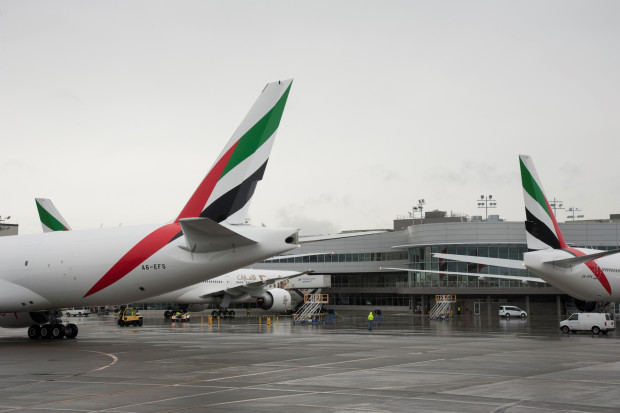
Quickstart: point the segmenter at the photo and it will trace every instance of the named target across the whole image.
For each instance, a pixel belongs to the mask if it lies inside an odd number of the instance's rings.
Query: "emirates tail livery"
[[[406,270],[408,271],[464,275],[485,278],[513,279],[525,282],[539,282],[548,283],[577,299],[589,302],[606,301],[620,301],[620,249],[605,251],[569,247],[564,238],[545,194],[533,162],[529,156],[520,155],[520,166],[525,205],[526,219],[525,223],[528,252],[524,254],[524,261],[482,257],[434,253],[433,257],[486,265],[530,270],[540,278],[497,275],[489,274],[420,270]]]
[[[83,231],[54,231],[41,234],[0,237],[0,327],[30,327],[28,333],[31,338],[41,336],[74,336],[78,331],[60,324],[56,318],[57,308],[88,306],[141,301],[147,298],[209,279],[297,247],[298,238],[297,229],[271,229],[244,225],[246,213],[256,185],[263,175],[293,80],[287,80],[268,84],[179,215],[171,222],[163,225],[109,228]]]

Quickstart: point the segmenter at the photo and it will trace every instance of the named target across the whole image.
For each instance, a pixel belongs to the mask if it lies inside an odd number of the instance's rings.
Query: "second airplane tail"
[[[525,223],[527,244],[528,250],[559,249],[567,248],[567,245],[561,232],[553,212],[546,197],[539,177],[531,157],[524,155],[520,155],[520,166],[524,197],[526,217]]]
[[[233,135],[209,172],[177,218],[177,222],[184,218],[208,218],[216,222],[226,221],[231,224],[241,224],[245,223],[248,208],[256,186],[263,176],[292,83],[291,79],[267,84],[251,109]]]

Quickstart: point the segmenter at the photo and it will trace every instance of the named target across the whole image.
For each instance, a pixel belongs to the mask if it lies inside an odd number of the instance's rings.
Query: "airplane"
[[[212,306],[218,307],[212,311],[212,316],[234,317],[236,312],[228,307],[232,304],[256,302],[261,309],[276,312],[290,311],[292,300],[290,292],[281,287],[290,279],[311,273],[311,270],[302,272],[294,271],[247,269],[240,269],[224,275],[181,289],[147,299],[144,303],[174,303],[176,308],[183,311],[200,312]],[[164,315],[168,317],[172,314],[167,310]]]
[[[526,217],[525,226],[528,252],[524,253],[523,260],[516,260],[438,253],[434,253],[433,257],[477,264],[529,270],[540,278],[471,273],[424,270],[400,269],[407,271],[433,273],[455,274],[480,277],[519,280],[525,283],[530,282],[548,283],[580,301],[577,306],[586,309],[593,309],[597,301],[616,302],[620,300],[620,249],[605,251],[572,247],[567,244],[548,201],[532,159],[526,155],[520,155],[520,167],[524,197]]]
[[[298,229],[274,229],[244,225],[246,214],[257,183],[262,179],[292,83],[291,79],[267,84],[246,116],[176,219],[163,225],[128,226],[76,231],[55,231],[38,234],[0,237],[0,327],[28,327],[29,338],[74,338],[77,334],[77,326],[70,324],[65,326],[59,323],[56,309],[67,307],[84,307],[141,301],[147,298],[203,281],[298,247]]]
[[[234,317],[235,312],[227,308],[232,304],[255,302],[264,310],[271,310],[275,312],[282,312],[290,309],[292,299],[290,293],[281,287],[290,279],[314,272],[310,270],[302,272],[277,270],[264,270],[248,268],[238,270],[180,289],[146,299],[143,303],[174,303],[176,309],[184,311],[201,312],[214,304],[218,309],[211,313],[215,316]],[[70,231],[71,227],[50,199],[44,198],[34,198],[44,232],[61,231]],[[165,315],[168,319],[172,312],[166,309]],[[297,254],[290,257],[304,256],[309,254]]]

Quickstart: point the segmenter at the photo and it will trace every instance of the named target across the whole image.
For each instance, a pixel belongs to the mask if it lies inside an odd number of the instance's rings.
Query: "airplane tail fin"
[[[185,218],[208,218],[218,223],[224,221],[233,224],[243,224],[256,186],[263,176],[275,138],[293,79],[268,83],[219,156],[209,172],[178,216],[175,222]]]
[[[70,231],[71,229],[68,223],[56,208],[50,199],[40,198],[35,198],[35,201],[44,233],[45,232],[62,231]]]
[[[561,232],[553,212],[546,197],[539,177],[531,157],[524,155],[520,155],[520,166],[524,195],[526,218],[525,222],[527,243],[528,250],[557,249],[563,249],[568,247]]]

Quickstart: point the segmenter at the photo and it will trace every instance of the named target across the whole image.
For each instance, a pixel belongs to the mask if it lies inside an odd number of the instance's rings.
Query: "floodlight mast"
[[[488,209],[491,208],[496,208],[497,206],[497,200],[494,200],[492,195],[484,196],[486,195],[481,195],[479,200],[477,204],[479,209],[480,208],[485,208],[485,221],[488,221]]]

